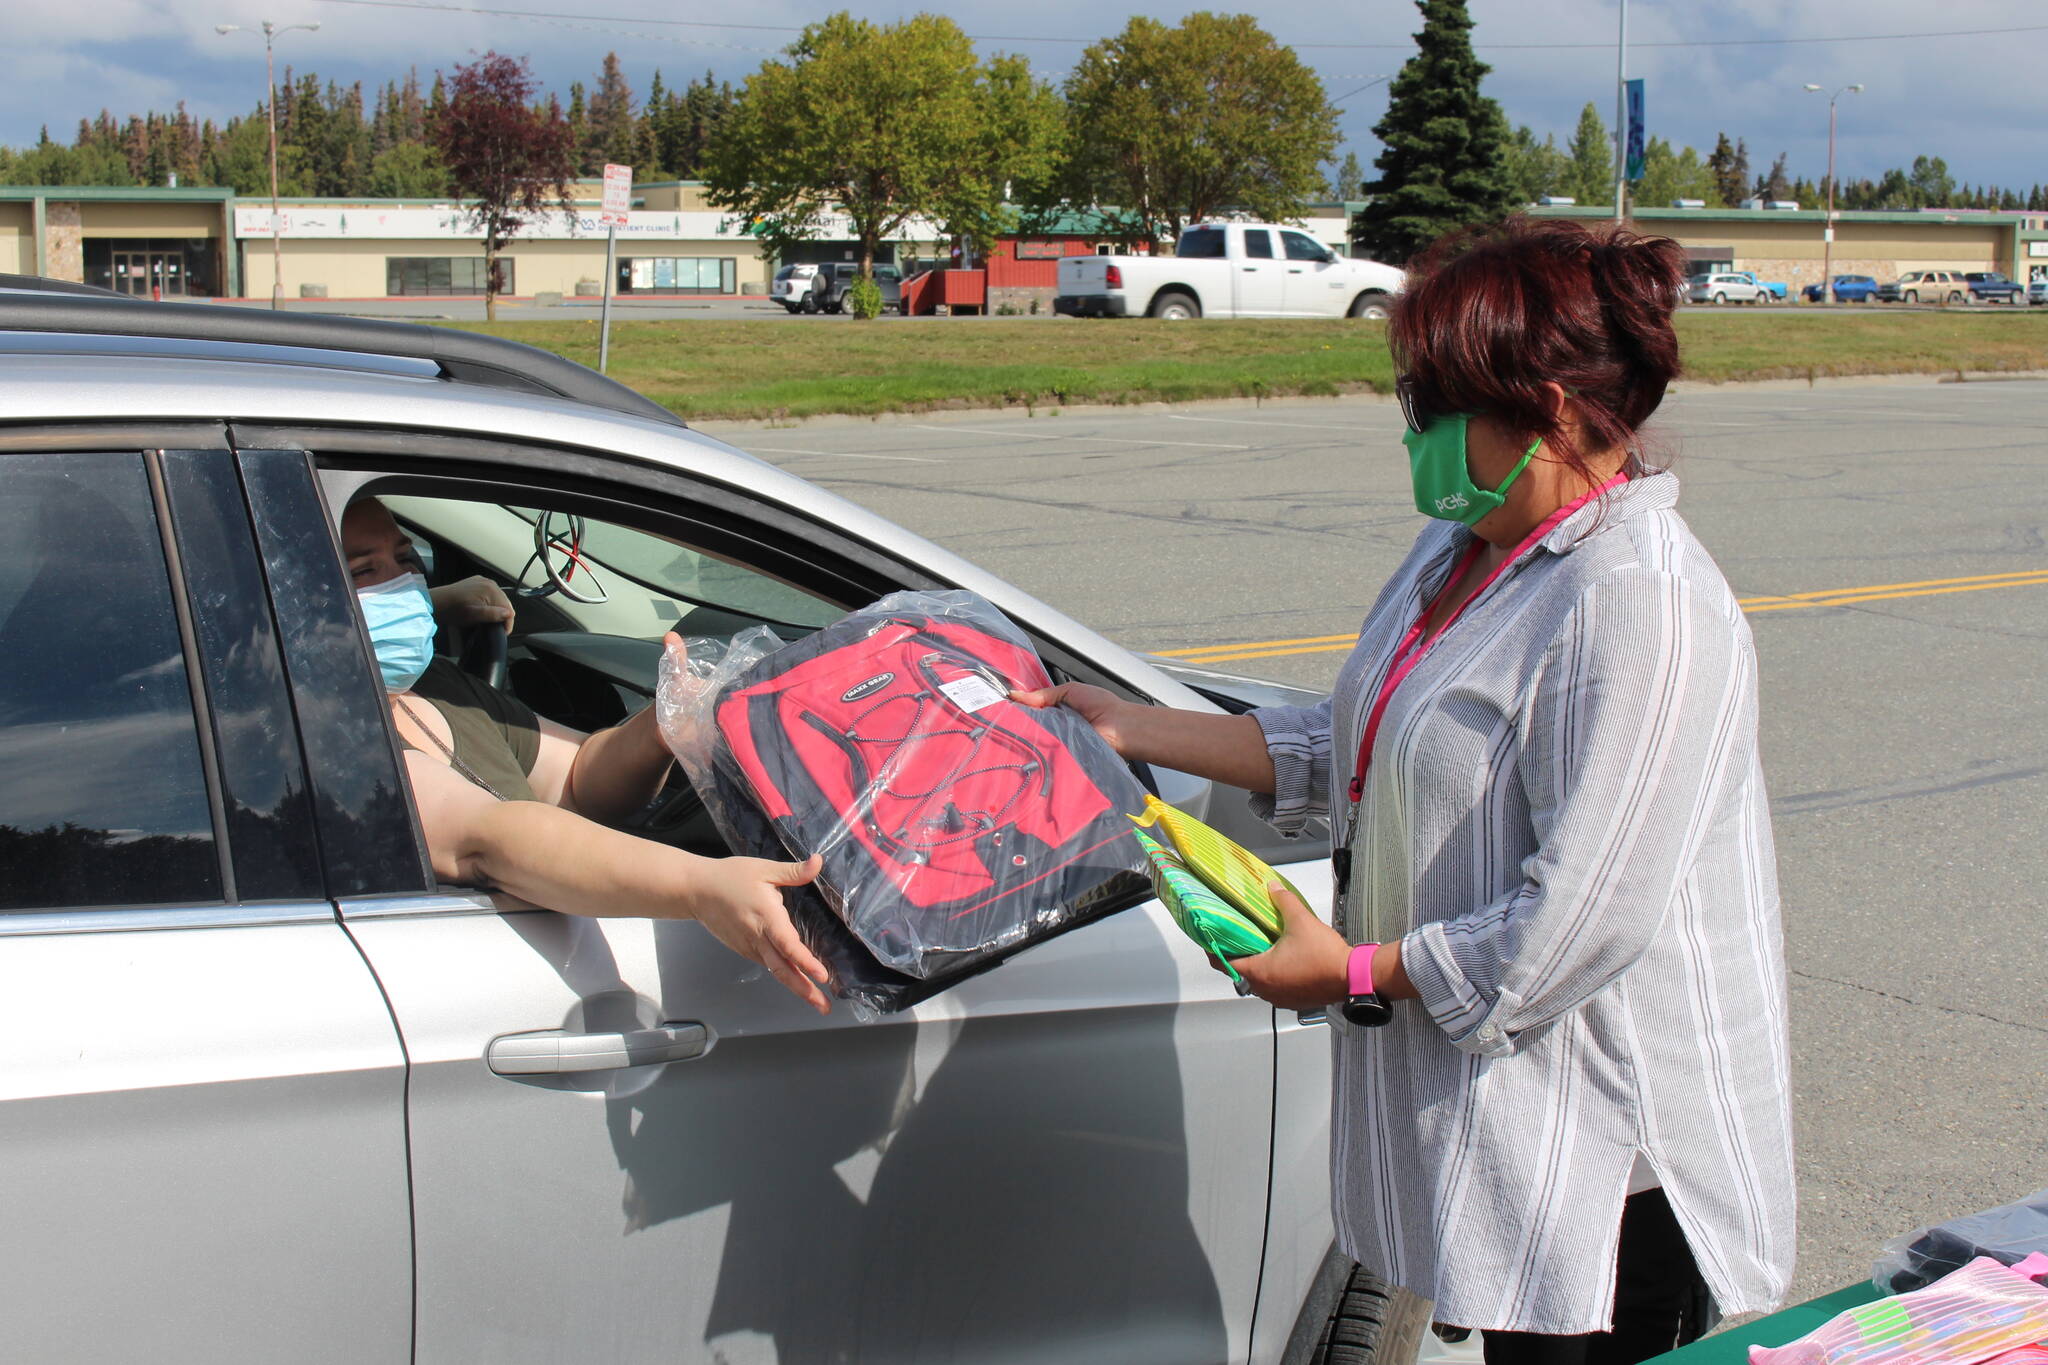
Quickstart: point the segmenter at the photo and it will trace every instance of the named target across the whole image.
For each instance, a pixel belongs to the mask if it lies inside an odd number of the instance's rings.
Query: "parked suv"
[[[1737,303],[1764,304],[1772,300],[1772,292],[1749,272],[1712,272],[1689,276],[1686,296],[1689,302],[1718,304]]]
[[[821,297],[830,287],[830,275],[825,267],[809,263],[783,265],[775,272],[770,289],[771,300],[782,305],[790,313],[815,313],[821,310]]]
[[[1836,303],[1868,302],[1876,295],[1878,287],[1874,278],[1864,275],[1845,274],[1833,277],[1830,291]],[[1802,291],[1803,297],[1810,302],[1822,302],[1823,287],[1819,282],[1805,286]]]
[[[1930,303],[1962,303],[1965,298],[1966,282],[1959,272],[1926,270],[1905,272],[1898,280],[1880,285],[1876,295],[1879,302]]]
[[[665,631],[721,636],[765,622],[792,639],[895,589],[969,588],[1030,634],[1054,674],[1168,705],[1230,713],[1298,691],[1136,657],[1008,584],[837,496],[698,433],[640,395],[557,357],[482,335],[352,319],[13,291],[0,284],[0,510],[15,533],[0,568],[0,1016],[10,1043],[1,1175],[10,1359],[341,1362],[618,1360],[1284,1362],[1316,1361],[1388,1312],[1385,1287],[1332,1251],[1326,1149],[1331,1072],[1323,1021],[1239,998],[1153,901],[1107,916],[895,1016],[819,1018],[692,923],[568,917],[434,879],[335,527],[352,497],[379,495],[415,541],[431,583],[486,574],[518,599],[517,633],[479,628],[443,647],[553,721],[590,730],[648,705]],[[1144,780],[1278,862],[1315,903],[1328,898],[1327,842],[1283,843],[1250,817],[1243,793],[1157,767]],[[723,849],[688,781],[677,777],[627,828],[705,854]]]
[[[1981,271],[1964,273],[1969,299],[1973,302],[2000,302],[2010,305],[2026,305],[2026,287],[1994,271]]]

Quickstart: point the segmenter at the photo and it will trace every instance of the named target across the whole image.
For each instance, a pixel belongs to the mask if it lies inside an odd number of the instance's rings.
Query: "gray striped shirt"
[[[1353,1028],[1334,1018],[1333,1206],[1342,1249],[1435,1304],[1438,1321],[1480,1328],[1574,1335],[1609,1327],[1621,1207],[1639,1154],[1666,1192],[1723,1313],[1771,1309],[1787,1288],[1794,1254],[1794,1192],[1784,965],[1769,814],[1758,755],[1756,662],[1749,629],[1721,573],[1676,512],[1676,477],[1646,472],[1562,520],[1465,610],[1396,691],[1382,719],[1350,843],[1355,867],[1338,922],[1353,942],[1402,939],[1404,965],[1421,993],[1380,1030]],[[1380,595],[1327,703],[1256,711],[1274,760],[1278,787],[1267,816],[1286,833],[1327,811],[1341,840],[1351,816],[1348,790],[1364,721],[1401,638],[1471,540],[1463,526],[1432,522]]]

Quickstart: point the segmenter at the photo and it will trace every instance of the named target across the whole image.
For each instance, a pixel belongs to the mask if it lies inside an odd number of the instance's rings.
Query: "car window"
[[[1198,227],[1185,230],[1179,240],[1177,255],[1184,258],[1203,259],[1218,259],[1226,256],[1226,233],[1221,227]]]
[[[19,454],[0,458],[0,514],[16,532],[0,568],[0,733],[0,909],[154,905],[219,899],[222,884],[186,666],[154,507],[140,454]]]
[[[1279,234],[1283,241],[1286,258],[1291,261],[1314,262],[1324,261],[1328,255],[1324,247],[1305,234],[1289,231],[1284,231]]]
[[[1274,252],[1270,232],[1263,230],[1249,230],[1244,233],[1245,253],[1248,258],[1263,259],[1274,259]]]
[[[559,591],[543,599],[581,631],[657,641],[698,606],[808,632],[842,616],[844,609],[757,571],[702,553],[651,533],[593,519],[577,522],[557,513],[547,523],[555,566],[568,586],[592,597],[592,577],[607,601],[582,603]],[[466,500],[390,495],[381,499],[409,530],[433,538],[442,554],[453,547],[493,578],[529,589],[544,589],[551,581],[535,550],[543,511],[529,507]]]
[[[878,282],[901,282],[901,274],[896,267],[887,265],[877,265],[874,269],[874,276]]]

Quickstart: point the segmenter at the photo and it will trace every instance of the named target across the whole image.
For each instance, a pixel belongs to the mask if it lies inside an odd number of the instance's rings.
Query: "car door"
[[[1284,306],[1288,316],[1343,316],[1351,303],[1348,274],[1343,264],[1326,248],[1305,233],[1283,229],[1278,231],[1286,266]]]
[[[1241,230],[1242,256],[1235,263],[1235,317],[1275,317],[1285,315],[1283,283],[1287,266],[1276,256],[1272,230],[1264,228],[1245,228]]]
[[[556,1361],[583,1356],[711,1362],[918,1361],[1185,1362],[1241,1358],[1247,1349],[1265,1227],[1273,1063],[1272,1012],[1236,997],[1154,905],[1123,912],[1031,951],[904,1014],[863,1021],[843,1004],[821,1020],[690,922],[577,919],[445,887],[351,898],[343,912],[389,997],[408,1051],[420,1360]],[[694,537],[719,553],[686,564],[695,611],[801,612],[784,597],[799,583],[822,621],[890,586],[828,527],[642,469],[628,476],[580,457],[585,556],[602,571],[629,554],[591,546],[650,525],[675,540],[632,576],[645,584]],[[543,452],[518,471],[478,472],[466,498],[540,508],[559,495],[536,484],[565,457]],[[562,628],[519,639],[522,653],[600,655],[652,642]],[[676,619],[678,602],[658,591],[634,607],[622,587],[617,619]],[[355,463],[329,477],[403,496],[409,487]],[[1198,807],[1206,784],[1162,773],[1162,792]],[[555,1072],[537,1053],[611,1054]],[[466,551],[489,563],[489,533],[472,529]],[[645,704],[626,673],[620,700]]]
[[[24,1361],[407,1361],[410,1356],[411,1279],[400,1045],[374,980],[327,902],[279,646],[234,464],[217,430],[188,449],[143,450],[87,437],[18,438],[0,458],[0,513],[16,531],[0,568],[0,858],[0,1023],[11,1043],[0,1091],[7,1160],[0,1167],[0,1277],[7,1285],[6,1357]]]

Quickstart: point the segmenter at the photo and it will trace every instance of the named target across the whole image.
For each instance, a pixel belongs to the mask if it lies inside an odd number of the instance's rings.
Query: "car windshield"
[[[896,267],[892,266],[881,265],[874,268],[874,276],[878,282],[900,282],[901,276]]]
[[[1696,274],[1688,277],[1688,283],[1695,285],[1702,285],[1708,283],[1710,279],[1710,275],[1704,274]]]

